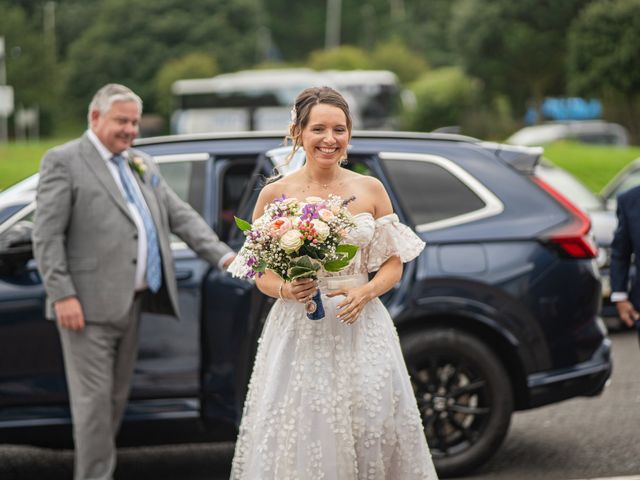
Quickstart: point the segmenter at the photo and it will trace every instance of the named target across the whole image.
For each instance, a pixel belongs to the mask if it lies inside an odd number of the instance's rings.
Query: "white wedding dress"
[[[425,438],[421,419],[402,354],[396,330],[387,310],[377,298],[367,304],[355,324],[345,326],[336,317],[336,305],[345,297],[339,296],[331,298],[322,295],[325,317],[316,321],[308,320],[303,304],[292,300],[276,301],[268,317],[260,340],[236,446],[231,475],[232,480],[430,480],[437,479]],[[361,247],[349,267],[336,275],[342,278],[366,277],[366,273],[376,271],[389,256],[397,255],[405,262],[417,257],[425,244],[393,214],[376,219],[368,212],[354,215],[357,226],[346,240]],[[240,273],[239,266],[231,264],[230,273]],[[333,275],[329,281],[342,281]]]

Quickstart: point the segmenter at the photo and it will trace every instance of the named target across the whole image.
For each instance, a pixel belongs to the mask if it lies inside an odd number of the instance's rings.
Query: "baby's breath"
[[[327,200],[301,201],[283,196],[266,206],[263,215],[254,222],[249,230],[245,231],[246,241],[239,254],[245,267],[242,275],[250,279],[263,273],[265,269],[270,269],[287,281],[291,279],[288,273],[294,259],[306,255],[323,265],[340,257],[337,253],[337,247],[342,244],[348,231],[355,226],[353,217],[346,206],[353,198],[345,200],[335,195],[330,195]]]

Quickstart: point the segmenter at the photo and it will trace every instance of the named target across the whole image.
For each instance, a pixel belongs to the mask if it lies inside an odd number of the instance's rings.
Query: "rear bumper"
[[[611,352],[611,341],[605,337],[590,359],[586,361],[568,368],[531,374],[527,378],[527,384],[529,392],[528,408],[533,408],[577,396],[592,396],[599,395],[603,390],[612,370]]]

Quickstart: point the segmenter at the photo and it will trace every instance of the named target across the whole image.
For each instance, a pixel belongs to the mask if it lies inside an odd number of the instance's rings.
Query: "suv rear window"
[[[390,180],[405,209],[416,225],[425,224],[447,219],[483,209],[486,205],[481,198],[456,176],[442,166],[430,161],[420,160],[385,159],[381,160],[389,174]]]

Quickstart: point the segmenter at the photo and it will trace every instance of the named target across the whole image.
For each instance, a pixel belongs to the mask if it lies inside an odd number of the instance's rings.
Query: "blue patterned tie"
[[[112,156],[111,160],[117,165],[120,178],[125,191],[127,200],[136,207],[142,219],[146,233],[147,241],[146,276],[147,283],[150,290],[155,293],[160,289],[162,279],[161,260],[156,229],[152,218],[145,204],[138,194],[126,169],[126,159],[120,154]]]

